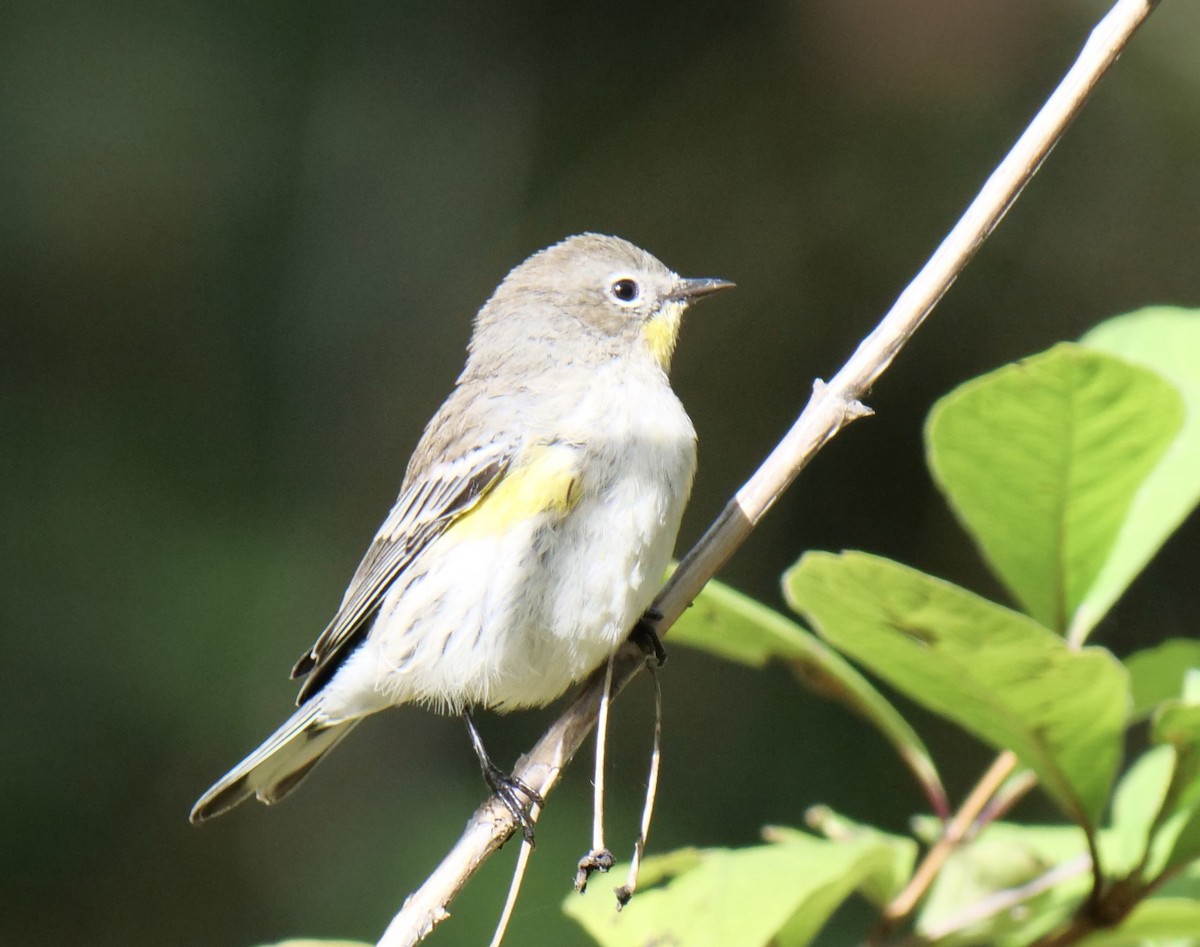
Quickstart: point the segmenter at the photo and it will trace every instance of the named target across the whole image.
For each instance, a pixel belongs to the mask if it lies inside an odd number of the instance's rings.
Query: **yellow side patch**
[[[563,446],[547,446],[531,450],[523,461],[503,477],[478,503],[451,526],[446,535],[461,539],[476,538],[500,532],[526,519],[544,513],[566,514],[578,501],[577,450]]]
[[[651,353],[664,371],[668,371],[677,340],[684,306],[681,302],[668,302],[660,313],[645,323],[642,330],[643,337]]]

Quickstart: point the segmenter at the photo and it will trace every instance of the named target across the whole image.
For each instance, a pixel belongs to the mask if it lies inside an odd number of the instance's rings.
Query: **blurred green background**
[[[451,842],[484,792],[460,723],[408,708],[370,720],[280,808],[247,807],[199,830],[185,821],[193,798],[285,718],[295,692],[286,672],[323,626],[396,489],[408,452],[461,366],[471,315],[510,266],[563,235],[589,229],[625,235],[685,274],[734,278],[740,288],[688,317],[673,379],[700,432],[701,470],[680,543],[692,542],[798,413],[815,376],[829,377],[920,266],[1065,69],[1106,4],[1079,0],[881,0],[578,4],[429,2],[17,2],[0,12],[0,400],[5,710],[0,728],[0,944],[246,945],[298,935],[373,938]],[[869,400],[878,413],[830,445],[725,571],[725,580],[778,606],[778,574],[807,548],[866,548],[1000,596],[932,488],[921,458],[920,423],[933,400],[958,382],[1146,303],[1200,305],[1200,11],[1195,4],[1163,3],[1014,210]],[[799,691],[783,670],[752,674],[676,648],[662,679],[667,699],[664,776],[651,847],[752,843],[763,823],[796,823],[815,801],[899,830],[922,803],[902,768],[865,724]],[[581,758],[547,811],[511,943],[582,943],[557,906],[590,839],[589,761]],[[1120,653],[1166,636],[1193,634],[1200,531],[1192,521],[1096,635]],[[644,681],[615,708],[610,843],[624,857],[634,834],[651,726]],[[509,849],[470,888],[433,944],[485,944],[508,881]],[[915,715],[959,796],[988,760],[985,751]],[[494,754],[506,764],[533,741],[549,711],[482,720]],[[827,943],[847,941],[863,919],[841,914]]]

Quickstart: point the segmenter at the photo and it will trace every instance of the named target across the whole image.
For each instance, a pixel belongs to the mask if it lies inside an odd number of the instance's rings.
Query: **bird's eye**
[[[637,282],[630,278],[621,278],[614,281],[610,287],[610,291],[615,300],[620,302],[627,303],[633,302],[638,299],[640,292],[640,288]]]

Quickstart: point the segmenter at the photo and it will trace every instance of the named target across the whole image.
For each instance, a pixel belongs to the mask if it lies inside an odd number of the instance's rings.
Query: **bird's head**
[[[667,373],[678,336],[682,313],[696,300],[735,284],[721,279],[680,277],[649,253],[620,238],[588,233],[568,238],[537,253],[511,271],[478,315],[472,349],[474,355],[492,348],[494,340],[515,344],[544,345],[578,359],[646,356]],[[481,337],[487,337],[488,347],[481,345]]]

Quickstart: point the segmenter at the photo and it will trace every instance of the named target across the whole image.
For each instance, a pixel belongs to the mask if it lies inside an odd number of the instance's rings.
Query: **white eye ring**
[[[631,306],[637,304],[641,296],[641,287],[637,280],[629,276],[617,276],[610,284],[608,288],[608,295],[621,306]]]

